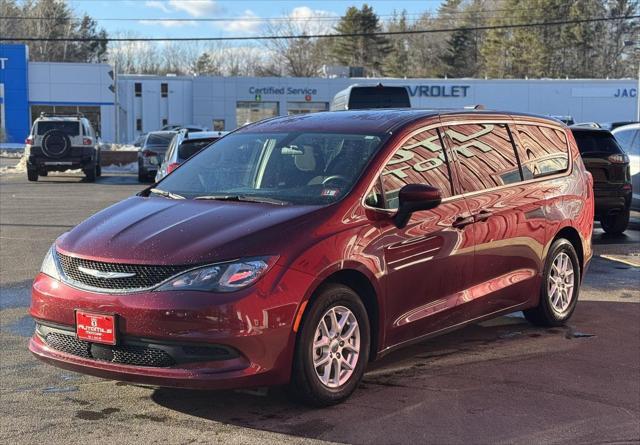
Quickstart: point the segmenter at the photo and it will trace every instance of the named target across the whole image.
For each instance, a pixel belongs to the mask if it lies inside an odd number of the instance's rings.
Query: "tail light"
[[[33,138],[29,136],[25,140],[25,144],[28,145],[32,145],[33,143]]]
[[[180,163],[175,162],[167,165],[167,174],[170,173],[176,169],[180,164]]]
[[[142,154],[144,157],[148,157],[157,156],[158,153],[148,150],[146,150],[142,152]]]
[[[83,138],[83,145],[92,145],[92,139],[90,138],[85,138],[87,137]]]
[[[624,164],[629,163],[629,159],[627,155],[625,154],[612,154],[607,158],[611,163],[616,164]]]

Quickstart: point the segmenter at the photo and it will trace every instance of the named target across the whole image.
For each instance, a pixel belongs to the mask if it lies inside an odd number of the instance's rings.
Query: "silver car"
[[[189,132],[183,129],[174,136],[170,144],[163,161],[158,170],[155,178],[156,182],[160,180],[176,168],[182,163],[207,146],[221,138],[230,132],[218,131]]]

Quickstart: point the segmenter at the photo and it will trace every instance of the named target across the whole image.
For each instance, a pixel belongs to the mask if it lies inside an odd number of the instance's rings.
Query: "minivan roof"
[[[551,122],[561,126],[565,124],[557,120],[546,116],[514,112],[505,112],[489,110],[474,110],[462,109],[440,110],[412,109],[369,109],[365,110],[352,110],[321,112],[298,115],[281,116],[256,122],[242,127],[235,131],[241,133],[264,132],[299,131],[316,132],[321,131],[369,134],[384,134],[395,130],[417,120],[436,116],[457,115],[466,115],[477,117],[484,115],[497,116],[522,117]]]

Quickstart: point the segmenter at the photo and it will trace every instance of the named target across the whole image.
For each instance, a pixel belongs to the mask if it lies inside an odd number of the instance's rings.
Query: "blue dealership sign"
[[[3,126],[9,143],[22,143],[28,134],[30,125],[28,93],[28,49],[26,45],[16,44],[0,44],[0,83],[3,87],[4,93],[0,100],[4,108],[3,119]]]

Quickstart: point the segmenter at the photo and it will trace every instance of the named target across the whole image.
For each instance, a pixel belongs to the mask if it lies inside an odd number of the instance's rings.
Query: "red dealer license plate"
[[[84,340],[97,343],[109,344],[113,345],[116,344],[115,323],[115,315],[110,315],[92,314],[80,311],[76,311],[76,331],[78,339]]]

